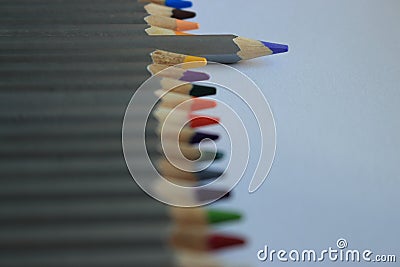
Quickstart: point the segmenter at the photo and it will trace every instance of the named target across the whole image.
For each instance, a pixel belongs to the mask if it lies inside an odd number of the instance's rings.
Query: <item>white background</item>
[[[256,252],[266,244],[273,249],[310,249],[321,250],[335,245],[337,238],[346,238],[350,249],[369,249],[382,254],[396,254],[400,262],[400,218],[399,211],[400,171],[399,167],[400,135],[400,55],[400,1],[395,0],[375,1],[370,0],[332,1],[306,0],[301,1],[291,0],[272,1],[268,0],[238,1],[226,0],[194,0],[194,9],[198,15],[195,20],[201,23],[201,30],[194,33],[232,33],[251,38],[290,44],[290,53],[240,63],[233,66],[246,74],[262,89],[271,106],[277,127],[277,146],[276,157],[268,179],[256,193],[249,195],[247,189],[250,179],[246,176],[233,192],[235,196],[231,201],[217,204],[244,211],[246,219],[241,223],[220,229],[244,235],[249,239],[249,245],[243,248],[228,251],[222,255],[234,262],[250,263],[250,266],[304,266],[310,263],[262,263],[257,261]],[[325,262],[324,266],[350,266],[355,264]],[[393,264],[376,264],[376,266],[398,266]]]

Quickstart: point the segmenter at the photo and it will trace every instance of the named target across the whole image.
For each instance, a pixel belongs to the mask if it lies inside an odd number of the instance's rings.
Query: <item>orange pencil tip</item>
[[[216,101],[207,99],[195,98],[190,101],[193,101],[191,106],[191,110],[194,111],[199,110],[212,108],[216,107],[217,104]]]
[[[195,22],[191,22],[182,20],[176,20],[176,31],[183,31],[194,30],[199,28],[199,24]]]

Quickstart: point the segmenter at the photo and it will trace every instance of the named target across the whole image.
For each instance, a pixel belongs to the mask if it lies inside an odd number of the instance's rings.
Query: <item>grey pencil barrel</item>
[[[5,37],[0,39],[0,50],[5,50],[12,49],[13,51],[21,49],[37,49],[41,50],[46,49],[52,49],[56,50],[65,49],[76,49],[91,48],[95,49],[118,48],[147,48],[149,53],[157,49],[178,53],[206,57],[208,60],[225,63],[234,63],[241,59],[237,54],[240,50],[238,46],[233,40],[237,36],[231,35],[208,35],[186,36],[145,36],[144,34],[139,36],[126,37],[122,38],[112,38],[104,37],[88,38],[78,37],[72,38],[40,36],[34,37]]]
[[[36,159],[26,160],[2,160],[0,163],[0,172],[2,176],[16,177],[21,176],[43,177],[47,176],[48,177],[60,175],[64,176],[67,175],[102,175],[113,174],[117,175],[126,173],[127,169],[124,159],[122,157],[119,159],[112,158],[111,161],[108,157],[85,159],[86,160],[76,159],[56,159],[40,160]],[[21,166],[25,166],[22,169]]]
[[[31,120],[16,118],[2,119],[2,126],[0,129],[0,136],[3,140],[11,142],[17,142],[21,140],[27,140],[32,139],[36,140],[56,138],[83,139],[93,138],[112,137],[122,137],[122,127],[123,125],[121,120],[112,118],[112,119],[100,117],[102,118],[94,118],[83,120],[59,120],[29,119]],[[159,125],[158,121],[154,119],[150,119],[147,123],[147,129],[154,129]],[[129,130],[131,135],[138,135],[142,133],[142,129],[139,127]]]
[[[24,257],[21,257],[21,251],[9,251],[0,252],[0,266],[19,267],[24,267],[28,266],[33,267],[74,267],[78,266],[83,267],[122,267],[131,266],[152,267],[156,266],[171,267],[178,267],[175,262],[172,252],[160,250],[154,250],[150,252],[148,249],[142,249],[127,247],[116,247],[112,249],[108,248],[108,249],[101,248],[88,250],[82,249],[68,249],[48,252],[49,250],[32,252],[24,251]]]
[[[31,25],[33,24],[20,25],[14,23],[10,24],[2,24],[0,27],[0,37],[25,36],[25,37],[46,36],[59,36],[72,37],[76,36],[111,37],[115,36],[119,37],[146,34],[145,30],[152,27],[143,23],[141,24],[73,24],[75,23],[56,25],[58,24],[49,24]]]
[[[127,73],[122,75],[117,73],[117,74],[106,73],[84,74],[79,75],[73,74],[68,75],[64,74],[55,75],[51,75],[44,73],[40,73],[34,76],[28,74],[24,75],[18,75],[9,77],[5,77],[0,80],[0,90],[5,91],[9,91],[18,90],[22,91],[27,90],[104,90],[128,90],[133,92],[151,75],[145,70],[138,73]]]
[[[35,1],[29,1],[23,4],[17,2],[0,2],[2,5],[2,12],[6,12],[9,14],[19,14],[23,15],[27,12],[35,12],[39,14],[41,12],[52,12],[60,10],[83,11],[89,12],[104,11],[112,12],[121,11],[137,11],[142,12],[145,10],[143,4],[134,1],[128,2],[104,2],[100,4],[96,4],[95,2],[83,1],[78,4],[73,1],[64,3],[56,1],[39,2],[35,3]]]
[[[111,223],[84,225],[75,226],[73,225],[63,225],[40,227],[31,227],[27,228],[19,227],[10,228],[6,227],[0,229],[0,249],[10,249],[14,248],[23,249],[32,249],[49,248],[53,249],[80,248],[90,248],[103,247],[124,246],[144,248],[144,247],[163,248],[167,245],[169,233],[168,229],[164,223],[152,224],[147,223],[139,226],[129,222],[125,223]]]
[[[97,105],[113,106],[115,105],[128,104],[130,99],[135,91],[136,88],[132,88],[130,91],[98,90],[94,93],[91,91],[64,91],[60,90],[50,91],[41,91],[27,90],[22,93],[17,91],[12,91],[0,92],[1,97],[0,100],[0,110],[5,113],[7,109],[12,109],[12,108],[24,110],[25,109],[32,109],[59,106],[63,107],[74,106],[78,106],[83,104],[92,106]]]
[[[127,170],[126,162],[121,153],[119,157],[114,156],[110,157],[105,157],[107,156],[97,158],[91,157],[79,159],[74,157],[70,158],[50,158],[42,159],[38,158],[22,159],[5,159],[0,162],[0,175],[7,177],[17,177],[25,175],[35,177],[48,177],[60,175],[64,176],[67,175],[104,175],[113,173],[116,175],[125,174]],[[149,163],[147,158],[138,158],[136,162],[137,166],[142,166],[142,169],[135,169],[135,172],[148,175],[152,174],[147,168]]]
[[[91,13],[81,12],[71,15],[71,12],[59,13],[56,14],[52,13],[37,14],[37,13],[26,14],[25,16],[16,17],[13,13],[8,16],[0,13],[0,23],[5,24],[50,24],[118,24],[146,24],[144,18],[149,15],[146,13],[105,13]]]
[[[105,106],[126,105],[129,103],[130,99],[135,91],[133,87],[130,91],[122,91],[114,90],[102,91],[98,90],[95,94],[91,91],[35,91],[25,91],[23,93],[16,91],[11,91],[1,92],[0,105],[0,109],[1,113],[13,109],[18,110],[46,108],[46,107],[50,108],[58,106],[61,107],[74,107],[82,105],[88,105],[92,106],[99,105]]]
[[[133,62],[113,62],[109,63],[105,62],[101,64],[97,63],[78,62],[62,63],[52,63],[30,62],[10,63],[6,65],[0,65],[0,75],[5,75],[9,76],[13,74],[18,75],[28,73],[39,74],[37,73],[55,74],[60,73],[68,75],[71,74],[75,74],[88,75],[92,73],[122,73],[136,74],[148,73],[146,67],[152,63],[150,58],[149,60],[145,60]]]
[[[0,27],[0,37],[10,37],[17,36],[24,37],[47,36],[51,37],[52,36],[79,37],[77,36],[86,37],[91,36],[108,37],[117,36],[119,37],[146,34],[144,31],[152,26],[144,24],[100,24],[81,24],[75,23],[55,25],[45,24],[34,25],[30,24],[22,25],[11,23],[13,24],[2,24]]]
[[[73,199],[77,201],[84,199],[86,200],[94,198],[98,200],[108,201],[110,198],[131,199],[124,204],[130,203],[134,200],[137,201],[137,198],[149,198],[135,183],[130,175],[126,174],[112,177],[92,176],[72,176],[57,178],[33,178],[25,177],[25,179],[9,179],[3,178],[0,182],[2,189],[0,192],[0,201],[20,200],[23,199],[24,201],[33,200],[65,200],[70,201]],[[48,219],[39,214],[31,216],[30,220],[40,221]],[[2,223],[12,221],[8,217],[2,216],[0,220]],[[94,219],[86,214],[82,214],[82,219],[89,220]],[[111,212],[111,216],[115,217],[118,210]],[[122,214],[119,218],[121,220]]]
[[[106,103],[99,102],[97,105],[92,105],[84,102],[80,102],[79,105],[61,106],[52,105],[48,106],[44,105],[42,108],[33,106],[23,108],[5,109],[1,109],[0,120],[4,119],[17,118],[23,117],[25,119],[31,118],[32,119],[38,118],[47,119],[70,119],[83,117],[84,118],[103,118],[101,117],[113,118],[117,120],[122,120],[127,109],[127,104],[130,99],[127,97],[126,101],[119,103],[114,103],[110,105]],[[135,105],[136,112],[132,113],[130,117],[131,121],[126,123],[132,123],[143,121],[147,118],[152,116],[152,112],[148,112],[147,105]]]
[[[59,202],[68,202],[72,201],[86,203],[96,201],[113,203],[113,201],[120,200],[125,200],[126,204],[136,201],[140,201],[145,199],[149,200],[149,196],[138,186],[127,171],[125,173],[101,175],[69,175],[49,176],[51,177],[30,175],[15,178],[8,176],[3,176],[0,180],[1,187],[0,194],[1,205],[8,205],[15,202],[22,203],[30,203],[31,201],[52,203],[52,201]],[[118,209],[111,212],[110,216],[105,215],[101,217],[103,220],[122,220],[133,216],[126,217],[127,214],[123,212],[118,215]],[[33,214],[29,213],[30,222],[52,221],[49,218],[40,214]],[[81,214],[74,217],[76,220],[85,221],[95,220],[96,216],[88,216],[93,213]],[[1,223],[5,224],[17,221],[5,216],[1,216]],[[52,217],[53,221],[61,218],[67,220],[67,217],[61,214],[59,217]],[[27,218],[25,214],[20,214],[18,218],[22,220]],[[68,219],[73,223],[73,218]],[[103,207],[111,207],[107,205]]]
[[[26,63],[32,62],[53,63],[68,63],[72,62],[81,63],[89,63],[94,62],[98,63],[107,62],[127,62],[150,61],[151,57],[148,53],[148,49],[143,50],[139,49],[104,49],[96,50],[88,49],[90,50],[74,51],[67,50],[59,51],[44,51],[40,52],[26,50],[13,52],[8,50],[5,54],[0,52],[0,61],[4,63],[19,63],[17,62]]]
[[[73,187],[67,183],[63,183],[67,188],[62,188],[58,187],[54,184],[38,186],[23,190],[16,188],[5,196],[0,196],[3,200],[0,205],[2,212],[0,219],[0,224],[4,224],[8,222],[38,222],[42,221],[47,223],[72,224],[75,222],[92,221],[97,220],[98,222],[117,221],[124,219],[133,225],[148,221],[164,223],[172,220],[169,213],[167,206],[149,197],[136,185],[138,192],[133,191],[131,196],[125,196],[110,198],[92,196],[88,196],[86,200],[74,200],[73,190],[79,190],[80,185],[78,184]],[[20,202],[11,200],[4,200],[6,196],[21,196],[22,192],[28,194],[29,201]],[[61,200],[51,197],[55,195],[53,191],[66,195],[72,196],[69,200]],[[12,187],[6,185],[5,189],[12,190]],[[136,196],[143,196],[140,199]],[[129,183],[135,183],[133,180]],[[129,184],[125,183],[126,187]],[[39,197],[36,200],[35,196]]]
[[[127,168],[122,171],[117,173],[105,172],[101,173],[73,174],[60,172],[53,176],[44,176],[40,174],[30,173],[26,173],[26,175],[13,176],[3,175],[0,180],[1,188],[14,187],[27,188],[29,190],[28,186],[32,184],[37,184],[37,186],[44,184],[52,185],[55,189],[55,192],[60,191],[56,188],[62,187],[64,184],[67,192],[71,187],[75,190],[72,194],[76,193],[76,196],[83,196],[78,192],[92,192],[92,195],[97,195],[94,193],[99,192],[98,196],[102,196],[100,188],[104,188],[108,193],[121,191],[121,197],[139,192],[137,184],[133,180]],[[98,183],[99,187],[99,191],[96,191],[95,183]],[[82,185],[81,189],[74,189],[80,185]],[[6,192],[2,192],[5,196],[9,196]],[[52,197],[56,197],[58,195],[53,193]],[[22,187],[21,184],[26,184],[26,186]],[[127,188],[122,189],[122,185]],[[114,183],[114,187],[110,185]],[[107,189],[107,185],[111,186]],[[60,197],[64,197],[62,194]]]
[[[128,5],[126,4],[137,6],[142,6],[147,3],[144,3],[139,1],[133,0],[113,0],[112,2],[105,0],[0,0],[0,4],[5,5],[19,5],[23,6],[36,5],[47,5],[51,4],[58,5],[63,5],[68,4],[75,5],[79,4],[94,5],[96,4],[101,5],[108,4],[112,3],[112,5],[117,5],[121,4]]]
[[[21,139],[18,143],[6,142],[0,142],[0,158],[26,158],[37,157],[41,158],[52,157],[74,157],[78,158],[87,157],[91,157],[95,158],[114,155],[119,156],[122,152],[122,140],[117,136],[113,137],[105,138],[80,139],[82,140],[64,138],[59,140],[43,140],[39,142],[32,142],[33,140],[22,141]],[[147,149],[148,153],[159,153],[161,149],[159,144],[160,138],[155,135],[146,137]],[[123,141],[128,142],[131,149],[135,148],[145,141],[140,136],[129,138]]]

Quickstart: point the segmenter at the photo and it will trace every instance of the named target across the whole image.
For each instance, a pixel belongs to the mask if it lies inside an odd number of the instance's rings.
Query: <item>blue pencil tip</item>
[[[192,2],[188,1],[176,0],[166,0],[165,3],[165,5],[171,7],[180,9],[183,8],[188,8],[192,7]]]
[[[262,42],[264,46],[268,47],[273,53],[274,54],[282,53],[287,52],[288,52],[288,45],[273,43],[261,41]]]

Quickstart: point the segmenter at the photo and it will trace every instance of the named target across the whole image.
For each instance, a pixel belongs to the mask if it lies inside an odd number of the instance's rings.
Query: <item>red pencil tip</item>
[[[228,247],[237,246],[245,244],[245,240],[243,238],[231,236],[227,236],[215,234],[208,236],[208,246],[210,250],[215,250],[224,248]]]
[[[219,123],[220,119],[216,117],[210,117],[202,115],[198,115],[190,114],[189,116],[190,122],[190,126],[193,128],[210,125]]]

